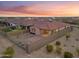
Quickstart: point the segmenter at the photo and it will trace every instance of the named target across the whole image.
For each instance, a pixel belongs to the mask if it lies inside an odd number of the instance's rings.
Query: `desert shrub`
[[[48,45],[46,46],[47,52],[52,52],[53,50],[53,46],[52,45]]]
[[[70,33],[67,33],[66,35],[66,39],[67,41],[70,37]]]
[[[64,47],[66,47],[66,44],[64,44]]]
[[[73,56],[74,55],[70,52],[64,52],[64,58],[72,58]]]
[[[66,38],[69,38],[71,36],[67,35],[66,34]]]
[[[72,47],[75,47],[73,44]]]
[[[61,54],[62,52],[62,48],[60,47],[56,47],[56,52],[57,54]]]
[[[11,47],[10,47],[6,48],[6,49],[2,54],[3,56],[1,57],[6,58],[12,58],[13,57],[15,52],[13,48]]]
[[[77,41],[79,41],[79,39],[74,39]]]
[[[79,56],[79,48],[76,48],[76,51]]]
[[[56,41],[56,45],[59,46],[61,45],[60,41]]]

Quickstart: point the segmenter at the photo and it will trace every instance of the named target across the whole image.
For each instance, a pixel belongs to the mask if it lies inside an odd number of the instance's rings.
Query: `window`
[[[56,29],[56,33],[57,32],[60,30]]]
[[[41,35],[45,37],[49,36],[51,33],[51,31],[47,30],[41,30]]]
[[[49,33],[48,30],[43,30],[42,34],[43,33],[44,34],[48,34]]]

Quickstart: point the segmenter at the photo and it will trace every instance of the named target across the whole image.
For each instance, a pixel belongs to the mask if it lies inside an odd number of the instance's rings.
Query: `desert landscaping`
[[[14,29],[14,26],[12,29],[7,27],[8,28],[4,27],[6,26],[2,27],[0,25],[0,43],[1,41],[0,46],[0,57],[6,57],[4,56],[8,57],[8,56],[5,55],[9,55],[12,59],[12,57],[15,58],[75,58],[79,57],[79,27],[75,25],[76,26],[72,25],[71,24],[72,28],[72,31],[68,32],[67,33],[65,32],[61,32],[64,33],[65,33],[65,34],[60,37],[56,39],[55,40],[52,36],[51,39],[54,41],[50,41],[52,42],[46,44],[38,49],[35,50],[30,53],[27,53],[26,49],[27,47],[26,48],[26,43],[29,39],[30,42],[33,42],[33,39],[35,43],[36,42],[35,45],[37,42],[39,43],[38,41],[42,40],[46,40],[48,38],[44,39],[46,38],[43,39],[43,38],[41,40],[41,38],[41,36],[36,35],[27,33],[26,32],[25,30],[19,27],[18,27]],[[4,30],[1,31],[1,30],[3,28],[5,28],[9,31],[11,32],[8,32]],[[5,32],[8,36],[8,38],[5,34]],[[35,48],[35,46],[33,47],[32,45],[32,48]],[[5,31],[4,34],[2,31]],[[50,35],[49,37],[48,39],[50,39]],[[42,41],[40,42],[44,43]],[[39,40],[37,41],[35,40]],[[15,30],[12,30],[13,29]]]
[[[63,56],[65,51],[70,52],[73,54],[73,57],[79,57],[79,55],[78,54],[79,52],[77,52],[77,49],[79,49],[78,45],[79,45],[78,41],[79,42],[79,36],[78,36],[79,35],[79,29],[74,27],[73,31],[72,32],[70,32],[70,37],[68,39],[66,39],[66,36],[64,36],[58,39],[56,39],[56,40],[46,45],[45,46],[29,54],[25,52],[23,49],[20,48],[15,45],[8,40],[8,39],[5,38],[5,39],[3,38],[3,39],[0,39],[1,42],[3,42],[3,43],[0,43],[0,45],[2,45],[2,47],[0,46],[1,48],[0,52],[1,52],[6,49],[8,47],[14,45],[13,47],[15,51],[14,57],[23,57],[24,59],[25,57],[33,58],[33,57],[38,57],[41,58],[41,57],[46,58],[47,57],[47,58],[51,58],[52,57],[52,58],[65,57]],[[52,45],[53,46],[53,48],[51,52],[47,52],[47,48],[46,47],[47,45]],[[62,48],[60,50],[59,54],[58,52],[56,52],[56,47]],[[56,45],[57,40],[59,42],[61,43],[59,45]],[[7,43],[4,43],[6,41]],[[6,46],[5,44],[7,44]],[[4,37],[4,36],[1,36]],[[1,38],[1,37],[0,38]],[[52,38],[53,39],[53,38]],[[8,43],[8,44],[7,43]],[[18,55],[19,54],[19,55]]]

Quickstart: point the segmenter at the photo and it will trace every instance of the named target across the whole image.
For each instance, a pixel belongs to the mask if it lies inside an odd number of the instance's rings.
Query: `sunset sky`
[[[67,2],[63,1],[0,1],[0,16],[79,16],[79,2],[77,1],[74,2],[73,0],[73,2],[69,1],[68,2],[66,1]]]

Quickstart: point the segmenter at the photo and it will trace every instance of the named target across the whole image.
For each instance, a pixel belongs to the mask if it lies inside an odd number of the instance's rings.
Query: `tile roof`
[[[35,25],[35,27],[37,27],[41,29],[51,30],[56,29],[67,26],[69,26],[69,24],[58,22],[55,21],[51,22],[37,22]]]
[[[64,23],[60,22],[52,21],[50,23],[50,21],[46,19],[46,20],[41,18],[39,19],[30,19],[27,18],[23,19],[7,19],[6,22],[13,23],[20,25],[26,25],[24,26],[33,25],[38,28],[41,29],[51,30],[56,29],[67,26],[68,25],[69,27],[69,24]]]

